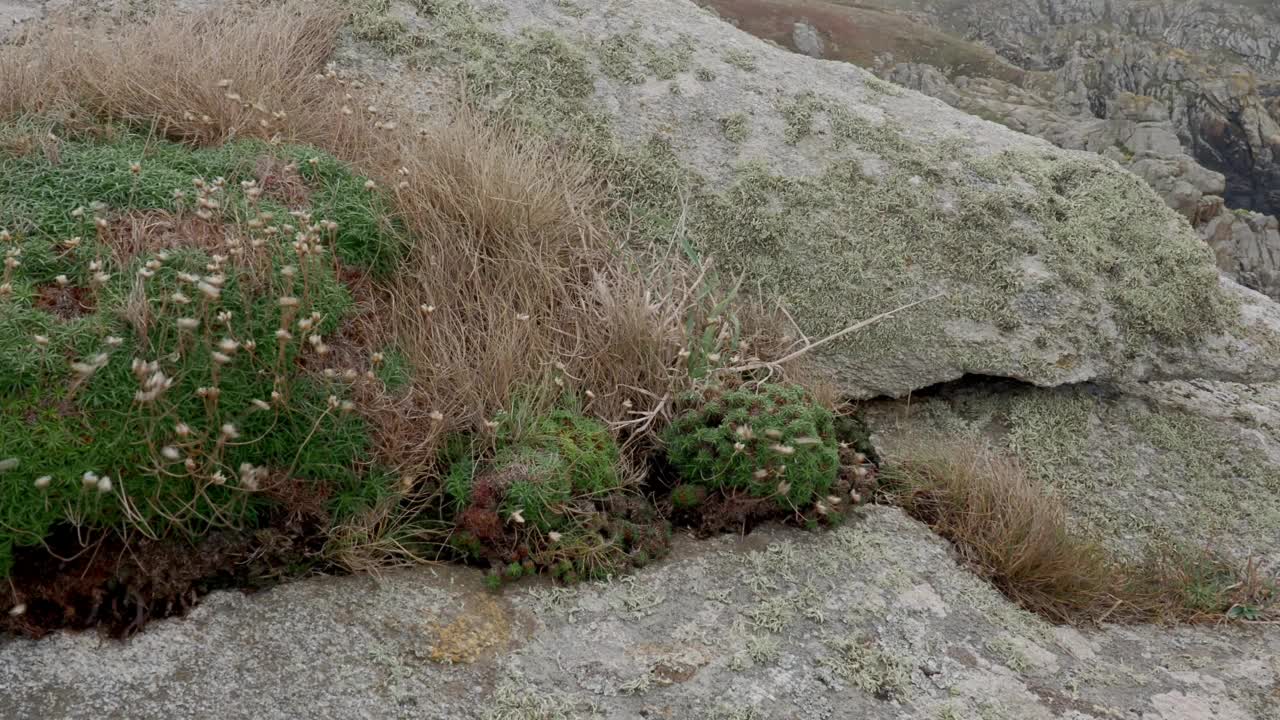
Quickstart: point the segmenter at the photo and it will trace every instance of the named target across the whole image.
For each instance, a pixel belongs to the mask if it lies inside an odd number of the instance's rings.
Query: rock
[[[822,58],[824,47],[822,38],[816,28],[805,22],[795,22],[792,39],[797,51],[814,58]]]
[[[0,640],[0,678],[4,718],[130,718],[144,720],[202,716],[212,707],[225,720],[315,718],[498,720],[513,718],[581,719],[866,718],[873,720],[990,717],[1100,719],[1110,717],[1186,718],[1204,710],[1250,718],[1271,704],[1280,633],[1273,625],[1248,629],[1212,626],[1083,629],[1069,636],[1019,609],[955,561],[947,544],[895,509],[872,507],[842,528],[821,534],[762,527],[746,537],[676,538],[673,557],[622,581],[561,587],[522,583],[496,595],[484,589],[480,570],[443,566],[364,577],[311,579],[254,594],[215,592],[186,618],[161,621],[126,643],[64,632],[40,641]],[[502,633],[453,661],[441,649],[453,637],[448,628],[501,626]],[[925,611],[897,606],[898,598],[927,587]]]
[[[878,314],[922,303],[814,353],[851,395],[900,395],[970,373],[1014,378],[1044,385],[1086,381],[1206,377],[1244,381],[1277,378],[1280,359],[1273,351],[1280,308],[1249,295],[1245,315],[1233,283],[1219,283],[1213,257],[1182,219],[1136,178],[1097,156],[1062,149],[959,112],[936,100],[889,85],[855,67],[791,54],[744,34],[684,0],[648,0],[566,14],[551,3],[513,4],[501,21],[458,10],[436,12],[433,23],[422,23],[428,48],[443,27],[476,27],[449,35],[483,38],[463,56],[495,58],[466,70],[486,83],[479,104],[578,144],[588,135],[591,155],[603,161],[641,243],[668,242],[675,230],[767,300],[778,299],[814,341]],[[352,56],[349,64],[391,87],[408,81],[394,69]],[[426,84],[458,76],[458,58],[447,53],[432,54]],[[731,119],[741,134],[723,132]]]
[[[967,3],[931,0],[913,3],[909,13],[893,2],[879,8],[826,5],[810,0],[700,1],[716,6],[745,30],[767,37],[777,17],[820,18],[812,26],[832,44],[864,48],[860,53],[838,52],[833,55],[874,69],[880,76],[938,98],[955,107],[1065,147],[1101,153],[1147,180],[1168,205],[1189,219],[1218,254],[1220,266],[1243,284],[1280,299],[1276,265],[1258,266],[1269,254],[1256,251],[1269,243],[1265,232],[1227,217],[1210,229],[1203,225],[1219,213],[1203,213],[1199,206],[1204,195],[1224,196],[1227,206],[1276,214],[1280,183],[1277,143],[1280,139],[1280,6],[1230,0],[1095,3],[1091,0],[1053,0],[1039,5],[1001,0]],[[1018,73],[998,62],[953,61],[957,58],[978,58],[983,48],[986,43],[1024,72]],[[1221,241],[1235,232],[1247,236],[1236,242]],[[1236,259],[1222,254],[1237,249],[1246,254]],[[877,27],[880,32],[859,32],[862,27]],[[1235,226],[1222,235],[1223,224]],[[1236,65],[1222,65],[1224,56]]]

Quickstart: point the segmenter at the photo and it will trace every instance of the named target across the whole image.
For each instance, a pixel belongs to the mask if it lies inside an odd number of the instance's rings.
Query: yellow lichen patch
[[[430,649],[430,659],[436,662],[448,664],[469,664],[475,662],[488,651],[506,644],[511,638],[512,627],[509,617],[509,610],[492,597],[481,595],[474,595],[466,600],[458,616],[443,624],[432,623],[427,626],[427,631],[435,636]]]

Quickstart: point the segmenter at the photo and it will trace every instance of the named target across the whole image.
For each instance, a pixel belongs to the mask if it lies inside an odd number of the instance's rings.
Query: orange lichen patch
[[[258,158],[255,168],[255,178],[266,196],[279,202],[291,209],[298,209],[308,206],[310,198],[310,189],[299,172],[296,165],[268,155]]]
[[[211,253],[225,251],[227,234],[240,232],[233,227],[214,219],[204,220],[193,214],[175,215],[167,211],[149,210],[132,212],[114,218],[101,233],[100,238],[111,250],[115,260],[121,265],[127,265],[137,257],[165,250],[188,248],[200,249]]]
[[[50,313],[63,320],[70,320],[93,313],[94,308],[93,295],[87,288],[70,285],[49,284],[38,287],[34,305],[39,309]]]
[[[430,656],[433,661],[448,664],[464,663],[468,664],[476,662],[485,652],[506,644],[511,639],[512,629],[508,611],[493,598],[486,595],[477,594],[468,598],[460,615],[444,625],[429,625],[427,630],[435,635]]]

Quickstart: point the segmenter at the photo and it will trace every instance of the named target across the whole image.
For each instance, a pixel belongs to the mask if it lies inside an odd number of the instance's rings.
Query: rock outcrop
[[[969,374],[1011,377],[1042,385],[1097,380],[1206,377],[1246,381],[1276,377],[1280,306],[1219,278],[1211,253],[1151,189],[1109,160],[1085,152],[1071,152],[955,110],[943,103],[889,84],[854,66],[816,61],[761,42],[680,0],[652,0],[598,8],[539,2],[513,8],[499,21],[457,4],[415,21],[425,47],[445,38],[470,38],[477,46],[413,58],[401,72],[419,75],[424,86],[466,72],[482,105],[580,145],[607,171],[638,242],[668,241],[680,234],[767,300],[778,300],[800,324],[796,331],[815,341],[867,318],[913,303],[923,303],[817,351],[834,378],[853,395],[898,395]],[[1160,143],[1157,135],[1135,131],[1136,142]],[[386,69],[363,67],[386,80]]]
[[[824,57],[849,60],[874,69],[883,77],[942,99],[956,107],[1066,147],[1104,153],[1151,183],[1169,205],[1187,217],[1216,252],[1221,268],[1250,287],[1280,298],[1274,259],[1280,248],[1262,220],[1250,220],[1227,209],[1275,214],[1280,207],[1280,102],[1280,19],[1276,5],[1220,0],[1189,2],[1094,2],[1090,0],[1054,0],[1041,4],[992,0],[978,3],[949,1],[854,3],[833,0],[703,0],[747,30],[798,47],[775,35],[774,28],[785,21],[813,18],[811,28]],[[847,28],[872,22],[895,28],[893,35],[853,34]],[[994,49],[1009,64],[971,61]],[[857,42],[860,51],[850,53],[841,42]],[[902,24],[915,24],[914,43]],[[974,41],[967,49],[955,45],[963,39]]]

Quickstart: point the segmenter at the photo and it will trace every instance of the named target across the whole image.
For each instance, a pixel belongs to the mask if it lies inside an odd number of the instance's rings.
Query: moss
[[[882,79],[873,75],[867,75],[863,81],[867,89],[875,93],[893,97],[898,97],[903,95],[903,88],[893,83]]]
[[[392,56],[406,53],[422,43],[422,38],[415,36],[403,19],[388,16],[391,6],[391,0],[359,0],[352,5],[349,23],[355,39],[372,43]]]
[[[663,48],[641,38],[638,31],[634,31],[612,35],[601,41],[598,51],[601,70],[607,77],[632,84],[643,83],[650,74],[660,80],[672,80],[678,75],[689,71],[694,47],[692,40],[686,36],[681,36],[669,47]]]
[[[756,389],[711,390],[690,400],[691,404],[673,423],[665,438],[669,460],[686,483],[701,485],[716,491],[739,491],[755,498],[772,498],[781,509],[800,510],[810,508],[829,494],[839,475],[839,460],[833,415],[815,403],[801,387],[765,384]]]
[[[754,54],[744,50],[734,48],[726,51],[723,56],[724,62],[745,72],[755,72],[757,68],[756,58]]]
[[[709,69],[704,67],[700,67],[694,71],[694,75],[697,80],[701,82],[710,82],[714,81],[716,77],[714,72]]]
[[[744,113],[735,113],[721,117],[718,121],[722,132],[728,141],[735,144],[740,144],[746,141],[750,135],[750,126],[748,116]]]
[[[802,139],[808,137],[812,132],[812,125],[815,115],[824,108],[824,104],[813,92],[805,92],[788,100],[780,107],[785,123],[784,137],[786,142],[793,145]]]
[[[865,692],[884,699],[906,699],[911,694],[913,665],[909,658],[900,657],[882,647],[880,643],[858,637],[828,640],[827,645],[832,654],[819,659],[820,664],[829,668],[839,676]]]
[[[578,19],[585,17],[587,10],[577,3],[572,0],[556,0],[555,4],[558,10],[567,16]]]

